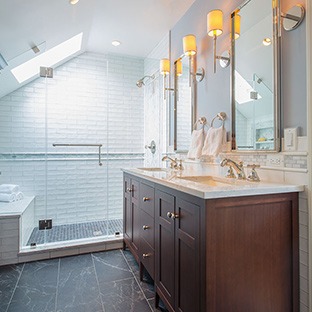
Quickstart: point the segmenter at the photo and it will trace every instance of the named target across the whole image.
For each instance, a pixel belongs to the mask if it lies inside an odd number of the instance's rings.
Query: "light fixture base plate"
[[[230,56],[229,51],[225,51],[221,54],[222,55],[218,57],[219,59],[219,63],[222,68],[227,68],[230,64]]]
[[[201,67],[197,69],[196,76],[196,81],[199,82],[200,82],[204,79],[205,75],[205,70]]]

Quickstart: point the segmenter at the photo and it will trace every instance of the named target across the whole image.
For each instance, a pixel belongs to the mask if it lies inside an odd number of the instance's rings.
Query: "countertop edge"
[[[152,176],[145,174],[143,170],[137,169],[131,168],[133,169],[122,168],[121,170],[125,173],[133,175],[147,180],[173,189],[179,191],[204,199],[212,199],[228,197],[237,197],[246,196],[263,195],[283,193],[300,192],[304,191],[304,185],[295,185],[279,183],[269,183],[267,182],[260,184],[262,182],[249,182],[248,188],[244,188],[240,185],[234,185],[232,189],[216,187],[216,189],[211,191],[195,189],[201,184],[197,182],[189,182],[189,184],[194,183],[192,188],[175,181],[168,180],[162,179]],[[202,185],[203,189],[208,186]]]

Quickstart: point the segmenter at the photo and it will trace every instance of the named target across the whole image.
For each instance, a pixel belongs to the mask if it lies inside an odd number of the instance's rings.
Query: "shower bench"
[[[30,236],[34,226],[34,210],[35,196],[30,196],[16,202],[8,203],[1,202],[0,205],[0,265],[14,264],[20,262],[19,256],[20,246],[25,246]]]

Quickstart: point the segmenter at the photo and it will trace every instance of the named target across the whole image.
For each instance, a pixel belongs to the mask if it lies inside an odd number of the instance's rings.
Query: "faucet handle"
[[[233,170],[232,166],[229,166],[229,168],[226,175],[227,178],[236,178],[236,177]]]
[[[259,182],[260,180],[260,179],[255,169],[258,168],[260,168],[260,165],[252,164],[251,165],[247,165],[247,168],[251,168],[251,171],[247,178],[248,181],[255,182]]]

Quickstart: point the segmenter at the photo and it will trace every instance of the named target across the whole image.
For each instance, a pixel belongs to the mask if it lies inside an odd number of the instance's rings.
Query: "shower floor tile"
[[[103,236],[115,235],[116,232],[122,233],[123,225],[123,219],[116,219],[114,220],[107,220],[90,222],[73,224],[61,225],[54,226],[49,230],[39,230],[38,227],[34,228],[30,237],[28,241],[27,246],[29,246],[33,243],[39,244],[50,243],[73,240]]]

